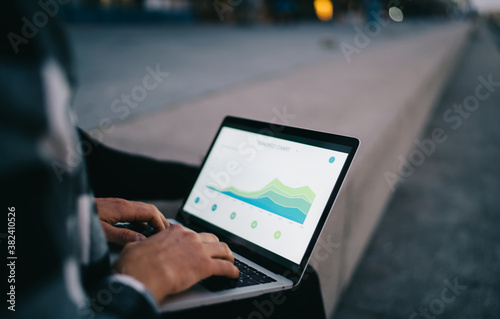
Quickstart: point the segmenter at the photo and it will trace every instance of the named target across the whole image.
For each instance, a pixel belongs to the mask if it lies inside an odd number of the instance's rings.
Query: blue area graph
[[[224,189],[219,189],[213,186],[206,186],[208,188],[241,201],[301,224],[303,224],[306,218],[315,196],[311,189],[307,186],[296,188],[292,188],[284,185],[277,179],[275,179],[261,189],[253,192],[244,191],[231,187]]]

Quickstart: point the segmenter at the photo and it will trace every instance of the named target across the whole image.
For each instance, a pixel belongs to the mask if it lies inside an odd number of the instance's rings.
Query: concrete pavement
[[[339,44],[344,41],[352,45],[357,32],[352,26],[340,24],[299,24],[287,26],[275,26],[271,25],[247,27],[209,26],[200,25],[186,26],[78,26],[70,28],[70,36],[73,43],[79,82],[74,104],[79,118],[79,125],[87,129],[97,127],[101,118],[108,118],[118,123],[135,116],[171,107],[176,103],[200,96],[234,88],[243,84],[279,75],[294,69],[333,58],[345,59]],[[434,24],[415,22],[402,24],[391,23],[381,28],[380,34],[370,38],[366,50],[402,38],[425,31]],[[147,67],[155,69],[158,64],[160,71],[170,73],[152,90],[148,90],[144,100],[137,90],[138,101],[132,98],[129,107],[130,114],[123,118],[123,111],[114,111],[113,102],[124,94],[131,95],[134,87],[143,85],[143,78],[149,74]],[[153,79],[149,85],[156,85]]]
[[[472,37],[471,45],[447,86],[420,140],[429,139],[434,129],[444,129],[447,138],[444,143],[437,145],[436,149],[396,191],[355,274],[349,287],[340,300],[335,319],[402,318],[497,318],[500,312],[500,215],[500,170],[498,164],[500,153],[500,134],[498,123],[500,116],[500,56],[489,30],[483,27]],[[473,112],[465,111],[463,117],[450,121],[446,115],[456,104],[471,103],[479,92],[478,105]],[[477,90],[478,85],[482,85],[480,77],[488,79],[490,74],[495,85]]]

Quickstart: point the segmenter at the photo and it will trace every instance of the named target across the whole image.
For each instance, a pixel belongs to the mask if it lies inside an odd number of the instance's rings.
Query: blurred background
[[[331,244],[326,255],[314,255],[311,263],[319,274],[325,311],[330,318],[496,318],[500,312],[500,170],[497,165],[500,154],[500,2],[496,0],[74,0],[60,5],[58,15],[66,23],[74,55],[78,83],[74,98],[74,106],[79,125],[100,141],[120,149],[153,157],[199,164],[224,116],[232,115],[354,136],[361,139],[361,148],[320,240]],[[178,204],[159,201],[157,205],[168,216],[174,216]]]
[[[65,18],[70,22],[144,22],[173,21],[214,22],[221,20],[231,23],[248,24],[277,22],[279,23],[320,20],[342,22],[368,18],[370,11],[393,7],[404,7],[405,16],[410,17],[440,18],[461,17],[477,13],[472,0],[424,0],[418,1],[406,0],[396,1],[374,0],[237,0],[230,1],[210,0],[76,0],[65,7]],[[483,4],[479,1],[481,7],[489,7],[488,1]],[[494,5],[495,1],[489,1]]]

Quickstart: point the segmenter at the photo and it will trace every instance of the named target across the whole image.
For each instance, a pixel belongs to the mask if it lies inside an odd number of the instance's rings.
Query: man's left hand
[[[115,223],[122,222],[141,223],[148,222],[157,232],[169,227],[169,224],[164,216],[154,205],[140,202],[130,201],[118,198],[95,198],[97,210],[101,223],[106,235],[108,242],[124,245],[130,242],[138,241],[146,239],[143,235],[128,229],[114,227]]]

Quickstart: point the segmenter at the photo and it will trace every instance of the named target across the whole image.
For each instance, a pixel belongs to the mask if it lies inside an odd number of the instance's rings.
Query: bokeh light
[[[316,14],[319,19],[323,21],[328,21],[332,19],[333,15],[333,3],[329,0],[315,0],[314,3]]]
[[[396,22],[400,22],[403,21],[403,13],[399,8],[395,7],[391,7],[389,10],[389,16],[392,20]]]

